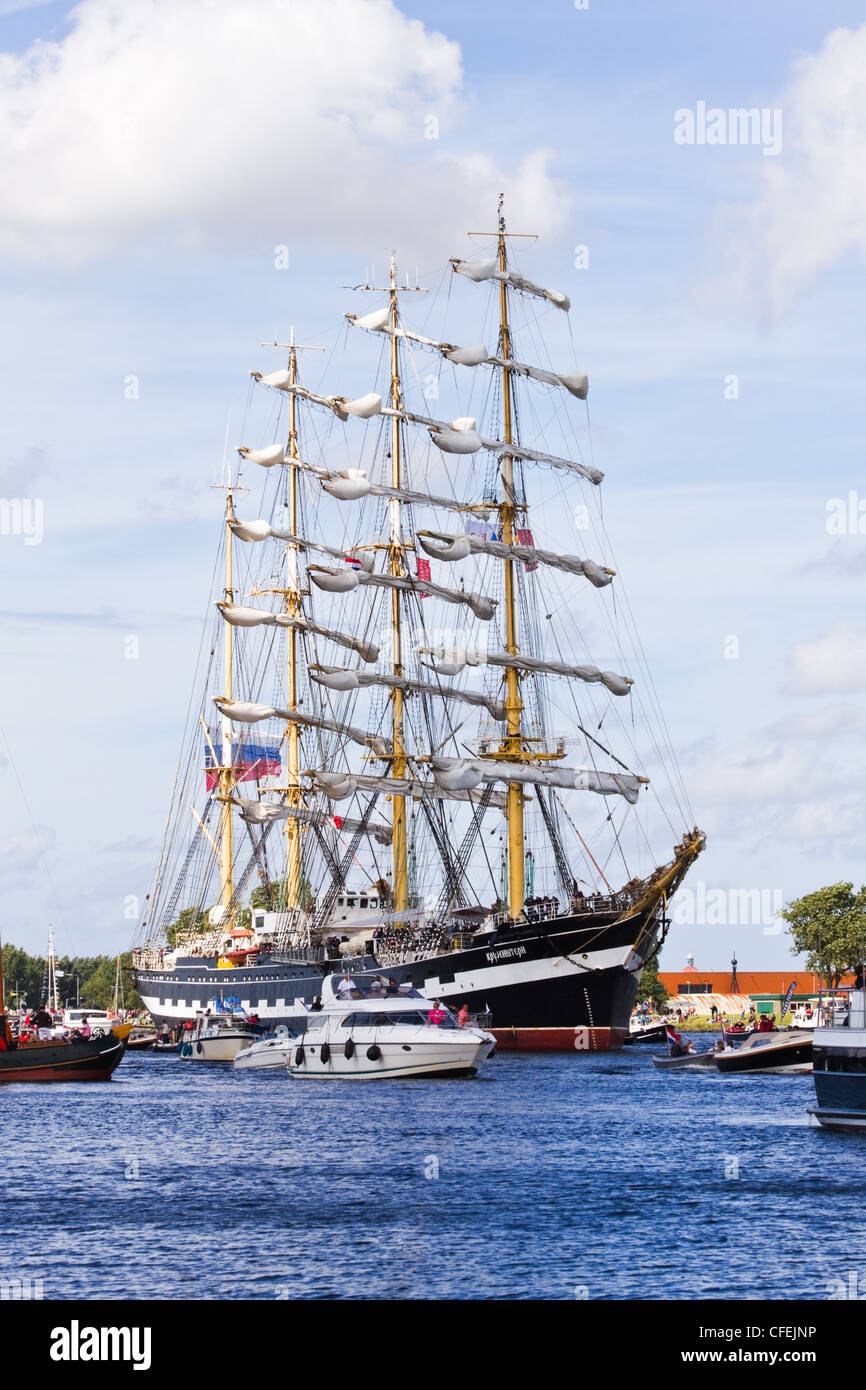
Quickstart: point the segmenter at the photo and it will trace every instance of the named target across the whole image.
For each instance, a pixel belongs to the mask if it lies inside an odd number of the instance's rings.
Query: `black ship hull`
[[[108,1036],[74,1040],[69,1043],[44,1041],[21,1044],[0,1054],[0,1083],[27,1082],[65,1082],[104,1081],[109,1079],[122,1058],[127,1046],[128,1027]]]
[[[491,1029],[502,1049],[554,1051],[600,1051],[622,1047],[638,988],[640,969],[656,944],[658,903],[639,911],[592,913],[561,917],[541,923],[509,925],[473,938],[465,948],[416,959],[395,960],[384,953],[335,959],[272,958],[253,966],[218,968],[215,958],[179,957],[172,969],[138,967],[135,973],[136,987],[157,1024],[175,1027],[194,1017],[196,1010],[235,1001],[267,1025],[303,1026],[303,1007],[320,994],[323,976],[347,968],[353,973],[379,973],[457,1007],[466,1002],[471,1012],[491,1011]]]

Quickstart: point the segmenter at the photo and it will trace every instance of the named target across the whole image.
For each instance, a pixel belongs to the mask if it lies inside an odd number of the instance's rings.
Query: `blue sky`
[[[2,724],[27,800],[7,763],[0,834],[5,936],[39,951],[52,921],[61,950],[122,950],[132,934],[123,904],[146,891],[157,854],[219,524],[219,499],[207,488],[221,459],[228,418],[240,420],[260,341],[295,324],[310,340],[329,332],[349,305],[346,290],[393,245],[433,283],[450,254],[469,254],[463,231],[489,227],[500,185],[518,222],[542,238],[520,254],[526,274],[569,290],[575,352],[589,373],[596,460],[606,473],[606,518],[698,818],[711,840],[697,873],[709,889],[763,888],[789,899],[822,883],[863,876],[864,540],[826,532],[827,501],[863,487],[866,47],[860,5],[628,3],[389,6],[357,0],[240,6],[211,3],[91,0],[81,7],[0,4],[3,157],[2,369],[10,404],[0,425],[0,496],[43,498],[46,536],[38,547],[0,536],[4,596]],[[675,925],[663,961],[674,969],[690,949],[705,968],[723,969],[734,948],[744,969],[785,966],[785,941],[760,925]],[[707,106],[782,109],[783,150],[767,157],[759,146],[677,146],[673,112]],[[273,247],[290,246],[290,270],[275,271]],[[140,636],[140,660],[123,660],[126,635]],[[574,246],[589,246],[589,269],[574,269]],[[440,121],[438,141],[422,135],[429,114]],[[140,399],[124,399],[128,376],[139,379]],[[739,378],[738,399],[724,397],[729,376]],[[736,661],[723,655],[729,636],[740,643]]]

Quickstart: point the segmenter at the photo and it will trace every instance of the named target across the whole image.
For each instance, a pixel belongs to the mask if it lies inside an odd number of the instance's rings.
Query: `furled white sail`
[[[264,467],[270,467],[283,464],[287,461],[283,444],[274,444],[263,449],[255,450],[250,449],[245,446],[238,446],[238,451],[247,461],[252,462]]]
[[[365,470],[356,469],[332,472],[304,464],[305,469],[315,474],[324,490],[341,501],[353,501],[369,495],[391,498],[405,502],[456,510],[461,506],[455,498],[438,496],[403,488],[397,488],[371,482],[367,477]],[[479,507],[473,510],[479,515],[488,516],[490,508]]]
[[[544,288],[513,271],[500,271],[497,259],[491,259],[471,262],[452,257],[454,271],[477,283],[491,279],[507,283],[519,291],[544,299],[566,312],[570,307],[570,300],[564,292]]]
[[[355,469],[351,469],[338,472],[319,475],[319,480],[324,490],[339,500],[344,501],[354,501],[370,494],[373,490],[372,484],[367,478],[365,470]]]
[[[250,627],[268,625],[286,625],[279,622],[289,615],[259,609],[251,606],[233,604],[222,601],[217,601],[216,606],[226,622],[233,626],[244,627]]]
[[[249,627],[269,625],[291,628],[301,631],[307,631],[322,636],[358,653],[368,664],[378,660],[378,646],[353,634],[343,633],[316,623],[310,620],[284,612],[274,612],[241,605],[218,602],[216,605],[224,619],[232,626]]]
[[[490,357],[487,362],[491,365],[506,368],[517,374],[552,385],[561,385],[573,395],[582,400],[588,396],[589,383],[587,374],[582,372],[557,373],[527,364],[499,357]]]
[[[486,347],[482,344],[473,344],[461,347],[450,347],[445,344],[439,344],[440,349],[448,360],[460,365],[474,366],[483,364],[490,360]]]
[[[258,372],[252,372],[251,376],[262,384],[277,389],[285,390],[289,387],[291,379],[289,371],[285,369],[283,369],[264,375]]]
[[[290,819],[328,829],[334,829],[334,818],[325,813],[304,807],[292,807],[285,805],[233,797],[233,803],[240,808],[242,817],[247,823],[255,825]],[[381,845],[390,845],[392,838],[392,828],[384,823],[376,822],[363,823],[357,820],[341,817],[340,830],[351,833],[359,829],[370,835]]]
[[[390,757],[390,744],[378,735],[342,722],[295,710],[236,700],[217,696],[212,698],[220,713],[233,722],[246,723],[256,723],[268,718],[275,718],[313,728],[339,733],[361,746],[371,745],[377,756]]]
[[[482,440],[476,428],[475,419],[453,420],[449,425],[430,431],[433,442],[444,452],[456,454],[468,454],[478,452],[482,447]]]
[[[445,789],[470,789],[485,781],[500,780],[509,783],[544,785],[552,787],[593,791],[601,795],[620,795],[633,805],[638,799],[642,779],[631,773],[598,772],[593,769],[577,769],[552,765],[542,767],[529,764],[489,759],[460,759],[435,756],[431,760],[435,781]]]
[[[422,547],[432,557],[446,561],[461,560],[474,553],[482,553],[505,559],[510,558],[528,563],[538,562],[571,573],[584,575],[596,588],[604,587],[612,582],[614,572],[600,566],[593,561],[539,549],[533,546],[514,545],[473,535],[441,533],[423,530],[416,533]]]
[[[377,413],[383,416],[398,416],[399,420],[409,420],[411,424],[424,425],[430,432],[436,444],[442,437],[446,443],[445,453],[473,453],[480,449],[491,449],[495,453],[507,453],[515,459],[527,459],[535,463],[545,463],[566,473],[576,473],[597,486],[605,476],[599,468],[593,468],[586,463],[578,463],[573,459],[557,459],[556,455],[513,443],[506,443],[499,439],[487,439],[475,434],[480,441],[474,449],[467,449],[474,431],[460,430],[455,421],[432,420],[431,416],[419,416],[411,410],[396,410],[391,406],[382,406]],[[343,400],[337,396],[318,396],[312,391],[307,391],[306,386],[292,386],[291,391],[318,406],[324,406],[343,417],[337,403]]]
[[[505,716],[504,704],[492,697],[478,692],[461,690],[384,673],[372,673],[311,663],[308,668],[311,678],[326,687],[339,691],[347,691],[366,686],[379,685],[445,699],[454,699],[474,706],[487,708],[494,720],[502,720]]]
[[[356,651],[366,663],[374,663],[378,660],[379,648],[376,644],[358,636],[341,632],[303,618],[290,616],[286,626],[302,631],[310,632],[328,639],[350,650]]]
[[[558,470],[574,473],[587,479],[595,485],[599,485],[605,476],[600,470],[573,460],[564,459],[518,444],[480,437],[480,447],[500,454],[507,453],[510,457],[545,463]],[[405,410],[395,410],[389,407],[383,407],[383,416],[394,416],[428,428],[435,443],[444,434],[456,434],[453,423],[441,422],[429,417]]]
[[[507,653],[493,653],[488,655],[487,660],[490,665],[535,671],[550,674],[560,675],[590,683],[600,683],[612,693],[618,696],[628,695],[633,681],[629,678],[588,665],[573,665],[565,663],[547,661],[521,654],[513,656]]]
[[[262,519],[249,522],[245,522],[235,519],[229,522],[230,528],[235,536],[243,542],[258,543],[278,536],[278,532],[274,530],[268,522]]]
[[[425,798],[480,802],[482,794],[470,789],[450,788],[442,786],[436,781],[426,781],[380,777],[364,774],[345,774],[316,769],[307,771],[305,775],[314,779],[317,789],[333,800],[346,800],[360,791],[373,791],[390,796],[401,796],[418,799]],[[507,803],[505,794],[496,793],[487,800],[488,807],[503,810]]]
[[[372,392],[356,399],[349,399],[342,397],[331,397],[331,405],[337,415],[344,419],[350,415],[367,420],[373,416],[381,413],[383,404],[381,395]]]
[[[590,683],[601,683],[613,694],[623,696],[628,694],[633,681],[629,678],[588,665],[577,665],[548,661],[521,654],[512,655],[508,653],[483,653],[443,647],[417,647],[421,663],[441,675],[454,676],[467,666],[488,665],[564,676]]]
[[[389,306],[372,311],[365,316],[345,315],[355,326],[371,331],[380,331],[388,326],[390,314]]]
[[[337,558],[347,559],[346,549],[311,541],[287,531],[276,528],[266,521],[261,519],[251,522],[244,522],[238,519],[234,519],[228,523],[234,535],[244,542],[260,542],[271,538],[293,543],[303,548],[308,549]],[[375,555],[370,551],[361,551],[356,555],[352,555],[353,562],[359,564],[364,571],[372,572],[375,562]]]
[[[448,603],[465,604],[483,621],[489,621],[494,615],[497,601],[470,591],[452,590],[436,584],[429,580],[421,580],[407,576],[395,576],[384,574],[369,574],[349,569],[341,570],[312,565],[306,571],[314,584],[329,592],[348,592],[366,584],[403,590],[414,590],[435,596]]]
[[[487,365],[507,368],[520,375],[552,385],[561,385],[579,399],[586,399],[588,392],[588,378],[586,373],[574,371],[563,373],[558,373],[512,360],[490,355],[484,343],[459,346],[433,339],[398,326],[395,330],[388,325],[389,312],[386,308],[363,317],[347,314],[346,318],[355,326],[385,333],[390,336],[406,339],[436,349],[449,361],[456,364],[470,366]],[[554,291],[543,291],[545,298],[559,293]]]

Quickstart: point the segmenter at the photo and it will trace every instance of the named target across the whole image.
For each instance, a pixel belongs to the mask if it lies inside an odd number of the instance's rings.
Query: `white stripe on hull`
[[[568,978],[587,978],[596,972],[638,964],[630,951],[624,954],[621,947],[586,954],[575,959],[559,956],[526,961],[512,960],[497,962],[487,967],[455,971],[456,977],[453,983],[441,983],[438,976],[432,973],[425,978],[423,988],[428,997],[445,999],[463,994],[487,991],[523,984]],[[449,956],[430,960],[431,969],[449,962]],[[520,948],[501,948],[512,952]]]

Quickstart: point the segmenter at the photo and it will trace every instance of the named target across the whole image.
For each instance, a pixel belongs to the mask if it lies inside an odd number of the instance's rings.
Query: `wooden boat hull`
[[[813,1060],[813,1033],[805,1032],[755,1034],[742,1046],[732,1051],[716,1054],[714,1059],[718,1071],[727,1074],[774,1074],[811,1073]]]
[[[69,1043],[51,1043],[21,1044],[12,1050],[0,1053],[0,1083],[29,1082],[49,1083],[56,1082],[106,1081],[110,1078],[125,1053],[130,1025],[122,1025],[104,1037],[76,1040]]]

